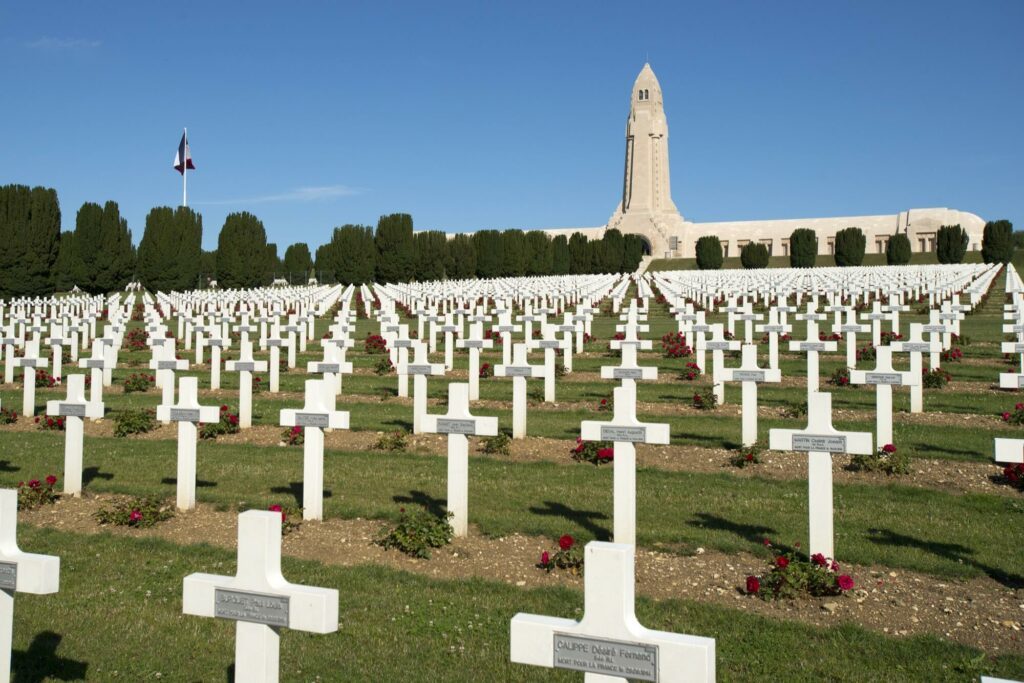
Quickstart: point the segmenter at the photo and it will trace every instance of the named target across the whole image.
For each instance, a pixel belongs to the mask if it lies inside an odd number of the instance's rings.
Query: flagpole
[[[183,153],[182,165],[183,187],[183,207],[187,207],[187,163],[188,153],[187,130],[187,126],[184,130],[184,137],[185,143]]]

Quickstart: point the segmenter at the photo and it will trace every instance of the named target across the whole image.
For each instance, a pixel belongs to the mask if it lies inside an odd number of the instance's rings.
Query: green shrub
[[[118,413],[115,418],[114,435],[118,437],[124,437],[131,434],[137,434],[149,432],[155,428],[156,424],[155,414],[153,410],[140,409],[138,410],[128,410]]]
[[[407,446],[407,432],[401,430],[397,430],[392,432],[386,433],[380,436],[373,448],[377,450],[392,451],[399,451],[404,450]]]
[[[988,221],[984,228],[982,244],[982,256],[985,263],[1009,263],[1013,257],[1015,246],[1015,242],[1012,223],[1008,220]]]
[[[962,263],[969,243],[969,237],[959,224],[948,226],[941,226],[937,232],[936,239],[936,248],[938,261],[943,264],[957,264]]]
[[[585,545],[575,539],[571,535],[565,534],[559,538],[559,549],[552,555],[547,551],[542,552],[538,566],[550,573],[554,569],[564,569],[575,575],[583,574],[584,564],[584,553]]]
[[[377,539],[376,543],[386,549],[397,549],[416,558],[429,559],[431,555],[430,549],[444,546],[451,542],[454,531],[448,520],[453,516],[449,511],[440,517],[422,508],[410,513],[404,507],[400,509],[399,522]]]
[[[123,387],[123,393],[144,392],[151,388],[155,382],[155,377],[144,373],[133,373],[124,380]]]
[[[742,468],[761,463],[760,457],[765,449],[762,443],[755,443],[752,445],[739,448],[730,457],[729,461],[732,466]]]
[[[17,490],[19,510],[32,510],[47,504],[54,504],[60,495],[53,490],[58,478],[52,474],[47,476],[43,482],[35,479],[24,482],[19,482]]]
[[[799,228],[794,230],[790,237],[790,266],[796,268],[803,268],[812,267],[815,265],[818,248],[817,241],[817,235],[813,230],[804,228]]]
[[[511,455],[511,437],[503,431],[494,436],[486,438],[480,443],[480,451],[486,454],[497,455]]]
[[[713,410],[718,407],[717,397],[711,385],[696,388],[692,398],[692,404],[694,408],[701,410]]]
[[[238,415],[232,412],[230,408],[226,405],[220,406],[220,416],[218,422],[199,425],[199,438],[204,439],[216,439],[219,435],[239,433],[239,422]]]
[[[860,228],[854,227],[849,227],[837,232],[834,244],[834,258],[836,265],[841,267],[860,266],[863,262],[866,246],[866,238]]]
[[[701,236],[696,243],[696,259],[698,268],[702,270],[712,270],[721,269],[724,261],[721,243],[717,236]]]
[[[905,265],[910,262],[912,253],[909,237],[903,233],[895,233],[888,241],[886,248],[886,259],[888,265]]]
[[[173,518],[174,514],[174,506],[156,498],[146,497],[134,497],[116,500],[110,507],[102,507],[95,513],[95,517],[99,524],[103,525],[128,526],[138,528],[146,528],[151,527],[158,523]]]
[[[899,475],[909,473],[910,463],[910,456],[905,452],[899,452],[893,444],[885,444],[876,451],[867,455],[856,454],[851,457],[849,469],[854,471],[875,472],[883,472],[889,475]]]
[[[763,244],[751,242],[744,246],[740,253],[741,263],[745,269],[758,269],[767,267],[769,262],[769,254],[767,246]]]

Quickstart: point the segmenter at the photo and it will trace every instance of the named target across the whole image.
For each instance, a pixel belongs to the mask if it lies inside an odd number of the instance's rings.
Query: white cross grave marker
[[[64,492],[77,497],[81,495],[82,485],[84,418],[99,419],[104,416],[104,404],[89,402],[85,397],[84,374],[74,374],[67,377],[67,396],[64,401],[56,400],[47,402],[47,415],[65,417],[65,451],[64,474]]]
[[[765,382],[770,383],[776,383],[781,381],[781,371],[777,369],[762,369],[757,364],[757,346],[753,344],[745,344],[742,348],[742,358],[741,365],[737,368],[726,368],[723,372],[723,380],[741,382],[742,390],[742,445],[751,447],[757,440],[758,429],[757,384]]]
[[[225,365],[228,372],[239,372],[239,429],[250,429],[252,422],[253,371],[265,372],[268,368],[268,361],[256,361],[253,356],[252,349],[252,344],[245,335],[240,342],[240,351],[238,360],[227,361]]]
[[[198,402],[198,377],[183,377],[178,380],[178,401],[176,405],[162,404],[157,407],[157,416],[161,421],[178,423],[177,447],[177,489],[176,506],[182,510],[190,510],[195,508],[196,500],[196,444],[198,431],[197,424],[218,422],[220,418],[219,406],[201,406]]]
[[[850,372],[850,380],[852,384],[876,385],[876,442],[880,447],[889,444],[894,444],[892,417],[892,386],[913,386],[922,382],[920,372],[915,375],[913,372],[899,372],[892,368],[892,348],[878,345],[875,349],[876,355],[876,368],[870,371],[860,371],[854,370]]]
[[[427,410],[427,376],[444,376],[444,364],[429,364],[427,352],[427,343],[414,341],[413,347],[414,359],[413,363],[401,363],[396,370],[402,375],[413,375],[413,434],[422,434],[422,422]]]
[[[544,376],[544,367],[539,365],[530,365],[527,356],[527,348],[525,343],[516,343],[514,347],[513,361],[508,364],[500,364],[495,367],[495,377],[511,377],[513,386],[513,397],[512,414],[513,428],[512,439],[521,439],[526,436],[527,416],[527,378],[539,378]]]
[[[23,379],[24,383],[23,394],[23,415],[30,417],[35,414],[35,386],[37,369],[46,369],[47,361],[39,356],[39,342],[37,338],[26,342],[24,357],[14,359],[14,366],[23,368]]]
[[[910,353],[910,373],[921,379],[923,365],[923,353],[938,353],[941,345],[937,340],[923,341],[923,325],[919,323],[911,323],[909,329],[910,330],[908,339],[904,341],[894,341],[889,345],[895,353]],[[910,413],[920,413],[923,409],[923,381],[911,384],[911,392]]]

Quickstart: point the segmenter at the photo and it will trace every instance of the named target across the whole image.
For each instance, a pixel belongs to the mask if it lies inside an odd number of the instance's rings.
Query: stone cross
[[[330,360],[323,361],[329,364],[337,364],[338,368],[337,372],[332,373],[335,379],[334,396],[336,397],[342,393],[343,379],[344,374],[351,374],[353,371],[352,363],[346,360],[347,350],[354,347],[354,341],[346,336],[342,335],[338,335],[322,340],[322,347],[333,347],[334,351]]]
[[[475,322],[470,325],[470,331],[468,338],[458,340],[455,345],[459,348],[465,348],[469,350],[469,365],[468,372],[469,400],[479,400],[479,363],[481,349],[493,347],[493,340],[484,338],[481,323]]]
[[[567,342],[556,337],[553,326],[543,325],[541,329],[542,338],[526,341],[527,349],[542,349],[544,353],[544,402],[553,403],[556,399],[556,353],[567,345]]]
[[[10,683],[14,600],[15,592],[41,595],[56,593],[59,589],[60,557],[22,552],[17,545],[17,524],[18,498],[17,491],[12,489],[0,489],[0,683]]]
[[[237,571],[234,577],[197,573],[185,577],[183,587],[183,614],[236,620],[235,665],[234,680],[247,683],[277,683],[279,679],[280,629],[285,628],[323,634],[338,631],[339,594],[336,589],[309,587],[290,583],[284,579],[281,569],[281,512],[250,510],[239,514]]]
[[[176,359],[173,347],[163,346],[153,346],[153,360],[150,361],[149,366],[156,373],[157,383],[162,388],[162,404],[170,405],[174,402],[175,380],[175,371],[186,371],[189,367],[188,361],[184,359]],[[170,420],[163,420],[164,425]]]
[[[105,347],[101,340],[95,339],[92,343],[92,355],[88,358],[79,359],[79,367],[90,370],[90,402],[97,403],[102,403],[103,379],[103,372],[108,367],[109,362],[104,353]]]
[[[14,364],[16,348],[20,346],[24,343],[23,339],[15,334],[15,324],[10,324],[0,341],[4,348],[4,361],[5,365],[4,378],[4,383],[9,384],[14,383],[15,371],[15,364]]]
[[[270,335],[266,339],[266,344],[269,349],[269,393],[279,393],[280,355],[280,347],[290,345],[290,341],[280,336],[280,327],[276,318],[273,322]]]
[[[741,365],[737,368],[726,368],[723,372],[723,380],[741,382],[742,390],[742,445],[750,446],[757,442],[758,430],[757,383],[777,383],[781,381],[781,371],[777,369],[762,369],[757,364],[757,344],[745,344],[742,348],[742,358]]]
[[[582,329],[581,325],[573,322],[571,313],[567,312],[563,314],[563,323],[553,326],[555,331],[563,335],[562,355],[563,365],[566,374],[571,374],[573,370],[573,354],[574,350],[573,339],[573,334]]]
[[[585,672],[585,682],[592,683],[634,680],[686,683],[712,683],[716,676],[715,639],[650,630],[641,625],[635,616],[635,550],[633,545],[592,541],[585,546],[584,613],[580,621],[522,613],[516,614],[511,621],[511,661],[515,663]]]
[[[305,326],[298,324],[295,315],[289,315],[287,323],[281,329],[287,336],[287,367],[295,370],[297,361],[296,355],[298,346],[304,342],[305,336]]]
[[[70,339],[64,337],[64,330],[62,325],[55,325],[51,331],[51,336],[46,338],[44,341],[47,346],[51,347],[52,358],[51,373],[55,379],[60,380],[62,376],[63,346],[70,345]]]
[[[14,359],[14,366],[23,368],[23,379],[24,383],[23,394],[23,415],[30,417],[35,414],[35,386],[37,369],[46,369],[47,361],[39,356],[39,339],[33,339],[26,342],[24,357]]]
[[[789,324],[783,324],[779,322],[779,312],[774,308],[770,308],[768,314],[768,319],[767,323],[757,325],[755,329],[758,332],[767,334],[769,338],[769,368],[773,369],[779,369],[779,336],[790,332],[792,328]]]
[[[948,347],[943,338],[951,332],[951,327],[940,321],[940,311],[932,309],[929,313],[929,322],[922,327],[922,331],[929,334],[930,341],[941,346],[937,350],[934,345],[929,360],[929,367],[933,369],[940,366],[940,354],[942,349]]]
[[[444,333],[445,359],[445,367],[446,371],[451,371],[454,367],[454,352],[455,346],[454,335],[460,332],[460,327],[453,322],[453,318],[451,314],[447,314],[444,319],[444,323],[439,330]]]
[[[104,404],[89,402],[85,396],[84,375],[74,374],[67,377],[67,396],[64,401],[56,400],[47,402],[47,415],[65,418],[65,451],[64,474],[64,493],[80,497],[82,488],[84,418],[101,419],[104,414]]]
[[[803,352],[807,354],[807,373],[808,403],[810,404],[811,397],[819,391],[819,352],[833,352],[837,350],[837,341],[820,341],[818,331],[817,319],[807,319],[807,338],[803,341],[791,341],[790,346],[791,351]]]
[[[855,312],[851,309],[846,310],[846,323],[839,326],[837,331],[845,337],[846,341],[846,364],[848,369],[852,369],[856,368],[856,351],[857,353],[856,338],[857,334],[867,333],[872,331],[872,326],[857,323]]]
[[[609,421],[581,421],[581,438],[585,441],[612,441],[614,450],[613,471],[613,527],[613,536],[616,543],[635,544],[636,526],[636,443],[665,444],[670,443],[670,428],[668,424],[643,423],[636,418],[636,389],[635,385],[618,387],[613,391],[614,408],[613,419]]]
[[[513,362],[495,366],[495,377],[512,377],[513,392],[512,413],[513,428],[512,439],[525,439],[527,422],[527,378],[539,378],[544,376],[544,366],[538,365],[530,365],[527,356],[527,348],[525,343],[516,343],[514,347]]]
[[[426,343],[414,341],[413,347],[414,359],[413,363],[403,362],[397,367],[397,372],[403,376],[413,375],[413,434],[422,434],[422,422],[427,410],[427,376],[444,376],[444,364],[430,364],[428,357],[428,347]]]
[[[211,378],[210,385],[211,390],[216,390],[220,389],[221,370],[221,361],[222,349],[230,348],[231,342],[230,337],[226,337],[221,334],[218,327],[218,331],[207,340],[211,355],[210,366],[210,374]]]
[[[740,349],[741,343],[737,340],[725,340],[722,323],[710,324],[712,338],[707,340],[702,339],[702,335],[698,333],[697,343],[702,345],[702,349],[712,350],[712,379],[713,391],[719,404],[724,404],[725,398],[725,387],[722,377],[724,369],[724,357],[723,352],[727,350],[732,351]]]
[[[850,380],[852,384],[876,385],[876,442],[879,447],[889,444],[894,444],[892,418],[892,386],[913,386],[922,384],[921,373],[894,371],[892,364],[893,349],[888,346],[877,346],[875,350],[876,354],[876,368],[871,371],[851,371]]]
[[[909,336],[907,340],[891,342],[890,346],[895,353],[910,353],[910,373],[920,378],[922,374],[923,364],[922,353],[939,353],[940,344],[937,340],[923,341],[923,325],[919,323],[911,323],[909,329]],[[910,413],[920,413],[923,409],[923,382],[919,381],[911,385],[911,392]]]
[[[736,316],[736,320],[744,321],[744,343],[749,344],[753,343],[752,334],[755,322],[763,319],[763,315],[754,313],[752,307],[752,303],[746,303],[743,307],[741,312]]]
[[[769,435],[769,448],[774,450],[808,452],[808,500],[810,539],[808,555],[819,553],[834,560],[832,461],[832,453],[867,454],[872,453],[872,435],[868,432],[842,432],[832,427],[831,406],[832,395],[828,393],[815,393],[808,398],[808,426],[804,429],[771,429]]]
[[[512,362],[512,342],[513,334],[522,330],[522,326],[512,325],[512,316],[508,311],[499,315],[498,324],[491,329],[501,335],[503,358],[502,363],[509,366]]]
[[[323,457],[324,445],[323,429],[349,429],[349,412],[331,410],[324,404],[324,380],[305,380],[305,405],[301,410],[285,409],[280,411],[280,425],[292,427],[297,426],[304,428],[303,506],[303,520],[323,520],[323,493],[324,471]]]
[[[468,534],[468,435],[495,436],[498,432],[498,417],[479,417],[471,415],[469,411],[469,386],[464,383],[449,383],[448,412],[444,415],[424,415],[422,423],[424,433],[448,434],[447,503],[447,511],[453,514],[451,522],[455,536],[462,537]]]
[[[882,321],[891,319],[893,315],[885,313],[881,309],[881,305],[879,301],[875,299],[871,312],[861,316],[862,319],[871,321],[872,343],[876,347],[881,345],[881,337]]]
[[[178,403],[174,405],[170,404],[162,404],[157,407],[157,418],[165,422],[178,422],[177,449],[177,493],[176,500],[177,508],[181,510],[192,510],[196,506],[196,445],[198,433],[197,423],[215,423],[221,418],[218,406],[201,406],[198,402],[198,377],[183,377],[178,380]]]
[[[409,349],[412,347],[413,341],[408,335],[408,325],[401,324],[394,326],[398,328],[397,333],[389,344],[389,348],[395,351],[394,363],[396,367],[408,364]],[[409,394],[408,383],[409,374],[397,373],[397,395],[400,397],[408,397]]]
[[[250,429],[252,422],[253,371],[265,372],[268,368],[268,361],[258,361],[254,360],[252,349],[252,343],[243,337],[240,342],[240,351],[238,360],[229,361],[225,364],[227,372],[239,372],[239,429]]]

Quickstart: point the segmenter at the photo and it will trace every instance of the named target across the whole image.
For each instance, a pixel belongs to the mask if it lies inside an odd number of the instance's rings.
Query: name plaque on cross
[[[819,342],[799,342],[798,345],[799,350],[804,351],[825,351],[827,347],[825,343]]]
[[[898,385],[902,385],[902,377],[900,373],[870,372],[865,372],[865,380],[867,384],[875,384]]]
[[[1024,388],[1024,375],[1018,375],[1017,378],[1017,384],[1018,388]]]
[[[903,352],[912,353],[916,352],[919,353],[931,353],[931,344],[926,342],[922,343],[914,342],[903,342],[901,348]]]
[[[211,347],[223,347],[223,340],[218,338],[213,338],[208,340],[207,341],[207,345]],[[153,343],[158,343],[162,344],[162,341],[158,342],[157,340],[153,340]]]
[[[432,373],[432,366],[428,364],[423,364],[421,365],[408,365],[407,368],[408,374],[415,375],[428,375]]]
[[[193,409],[171,408],[170,411],[170,421],[193,422],[198,422],[200,419],[200,409]]]
[[[86,408],[85,404],[63,403],[59,403],[58,408],[58,415],[63,416],[85,417],[86,413]]]
[[[400,326],[396,325],[384,326],[384,332],[391,333],[399,333],[401,330]]]
[[[1013,353],[1024,353],[1024,343],[1015,343],[1013,346]]]
[[[475,431],[475,420],[452,419],[446,418],[437,418],[437,433],[442,434],[465,434],[472,435]]]
[[[692,331],[695,333],[707,333],[711,332],[711,325],[707,324],[692,325]]]
[[[641,443],[645,441],[646,435],[646,427],[641,426],[635,427],[608,425],[601,425],[600,432],[600,439],[604,441]]]
[[[255,370],[255,362],[247,362],[237,361],[234,365],[235,371],[247,371],[251,372]]]
[[[514,366],[507,366],[504,371],[506,376],[513,377],[532,377],[532,367]]]
[[[158,360],[157,363],[157,370],[177,370],[177,360]]]
[[[759,329],[766,333],[783,333],[786,331],[785,326],[781,325],[764,325]]]
[[[705,344],[705,348],[712,351],[719,350],[723,351],[730,350],[730,341],[706,341]]]
[[[215,589],[215,617],[281,627],[289,627],[289,597],[248,592],[225,589]]]
[[[538,348],[543,349],[557,349],[560,343],[559,341],[555,340],[540,340],[538,343]]]
[[[643,379],[643,372],[641,368],[613,368],[612,375],[612,379],[626,379],[639,380]]]
[[[340,364],[336,363],[325,363],[321,362],[315,364],[316,372],[325,373],[340,373]]]
[[[842,453],[847,452],[846,445],[846,436],[842,435],[818,435],[794,434],[792,438],[792,451]]]
[[[393,346],[396,348],[409,348],[412,346],[413,340],[409,339],[398,339],[393,342]]]
[[[464,340],[463,344],[465,348],[483,348],[483,340]]]
[[[925,325],[921,328],[923,332],[932,333],[943,333],[947,330],[945,325]]]
[[[267,339],[267,347],[280,347],[284,345],[284,339]]]
[[[103,369],[105,362],[103,359],[85,359],[85,367],[91,369]]]
[[[862,332],[862,327],[859,325],[843,325],[838,329],[843,333],[858,333]]]
[[[742,382],[742,381],[765,382],[765,371],[743,370],[733,370],[732,375],[733,381]]]
[[[306,413],[296,412],[295,419],[296,426],[309,427],[325,428],[329,427],[329,416],[324,413]]]
[[[9,562],[0,562],[0,589],[9,590],[16,590],[17,578],[17,564]]]
[[[644,681],[658,681],[657,667],[658,650],[657,646],[554,633],[554,667],[572,670]]]

